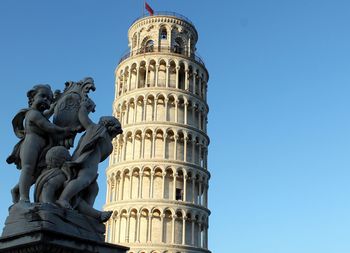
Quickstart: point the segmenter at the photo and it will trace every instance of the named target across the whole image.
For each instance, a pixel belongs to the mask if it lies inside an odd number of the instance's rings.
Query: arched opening
[[[140,174],[140,170],[139,168],[135,168],[132,173],[131,186],[131,199],[136,199],[138,198],[139,188]]]
[[[174,61],[172,61],[170,62],[169,75],[169,87],[172,88],[176,88],[176,66]]]
[[[155,150],[154,158],[162,159],[163,158],[163,154],[164,150],[163,151],[164,143],[164,135],[162,130],[157,130],[156,135],[155,141],[155,145],[154,152]]]
[[[126,236],[127,238],[126,234],[127,220],[127,214],[126,210],[123,210],[120,215],[120,228],[119,232],[120,230],[119,239],[120,239],[119,242],[126,242]]]
[[[147,37],[143,40],[141,50],[142,53],[153,52],[154,50],[154,41],[148,37]]]
[[[138,88],[143,88],[147,85],[145,85],[146,81],[146,64],[143,60],[140,64],[139,73],[139,79]]]
[[[193,139],[191,134],[188,135],[187,150],[187,159],[185,159],[189,162],[195,163],[194,162],[192,156],[193,158]]]
[[[164,60],[160,61],[158,73],[158,87],[165,87],[166,83],[166,64]]]
[[[134,149],[134,155],[133,159],[141,159],[142,155],[141,157],[142,149],[141,150],[142,143],[141,145],[142,141],[142,134],[141,130],[139,130],[135,133],[134,142],[135,140]]]
[[[140,232],[139,230],[140,241],[141,243],[145,243],[147,242],[148,230],[148,219],[149,213],[147,209],[143,209],[141,212],[140,221]]]
[[[192,202],[193,197],[192,186],[193,180],[193,176],[192,172],[188,172],[187,174],[188,178],[186,187],[187,187],[186,198],[187,202]]]
[[[182,169],[177,172],[176,183],[175,200],[179,201],[183,201],[184,187],[183,182],[184,184],[184,177]]]
[[[188,75],[188,85],[189,83],[188,91],[193,93],[193,86],[194,88],[193,80],[193,76],[194,74],[192,66],[189,66]]]
[[[148,77],[146,82],[146,86],[149,87],[153,87],[155,86],[156,70],[156,62],[153,60],[151,60],[149,64],[148,71]]]
[[[130,160],[132,159],[133,143],[132,133],[130,132],[128,132],[126,138],[126,149],[125,160]]]
[[[132,64],[131,69],[131,78],[130,83],[131,81],[130,85],[130,87],[131,85],[130,90],[132,90],[136,89],[137,85],[136,86],[137,76],[137,66],[134,62],[134,64]]]
[[[187,245],[191,245],[192,239],[192,217],[190,213],[188,213],[186,217],[185,228],[185,244]]]
[[[177,157],[174,159],[182,161],[184,160],[184,136],[183,132],[179,132],[178,135],[177,145],[176,149],[177,147],[177,151],[176,153]]]
[[[132,49],[136,49],[135,48],[137,45],[137,34],[135,33],[132,38]]]
[[[163,186],[163,179],[162,170],[161,168],[157,168],[155,169],[154,180],[154,186],[153,184],[154,189],[158,189],[153,192],[155,200],[156,199],[162,199],[163,197],[161,190]]]
[[[144,100],[143,96],[141,96],[137,98],[136,107],[136,122],[142,122],[143,120],[143,116],[144,104]]]
[[[136,107],[135,104],[133,97],[131,100],[130,98],[129,106],[128,104],[129,108],[127,117],[125,117],[125,122],[126,124],[130,124],[134,122],[134,116]]]
[[[175,37],[174,45],[174,49],[173,47],[174,52],[180,54],[184,54],[185,52],[185,45],[183,39],[181,37],[177,37],[176,39]]]
[[[144,168],[142,176],[142,194],[141,198],[149,199],[150,198],[151,184],[151,169],[147,167],[148,168]]]
[[[130,219],[129,238],[129,242],[136,242],[137,222],[137,211],[136,209],[132,209],[130,213]]]
[[[166,143],[165,154],[165,158],[168,159],[174,159],[174,140],[175,142],[174,136],[174,132],[171,130],[170,129],[167,133]]]
[[[156,121],[163,121],[167,120],[165,118],[165,109],[166,111],[165,104],[165,97],[163,95],[159,95],[157,99],[155,100],[157,101],[156,104],[156,111],[157,109],[156,118],[157,116]]]
[[[152,121],[154,120],[153,117],[154,116],[155,100],[153,95],[149,95],[151,96],[148,96],[146,102],[147,100],[146,105],[146,121]]]
[[[172,235],[172,215],[170,210],[166,210],[164,213],[164,230],[163,228],[164,236],[164,242],[167,243],[171,243]]]
[[[167,40],[167,31],[166,27],[161,27],[160,32],[160,40]]]
[[[172,95],[168,97],[170,98],[169,99],[167,105],[167,118],[166,120],[168,121],[175,122],[175,99]]]
[[[180,63],[179,66],[180,67],[178,73],[178,78],[179,84],[178,88],[184,90],[185,88],[185,67],[183,63]]]
[[[151,234],[152,232],[151,239],[152,243],[160,243],[161,241],[161,225],[162,227],[161,220],[161,214],[159,210],[157,209],[155,209],[152,214],[152,227]]]
[[[129,170],[125,170],[123,176],[123,180],[122,199],[125,200],[130,198],[130,174]]]
[[[182,244],[183,225],[183,216],[181,211],[177,211],[175,217],[175,234],[174,238],[175,240],[175,244]]]
[[[165,180],[164,185],[164,199],[168,199],[172,200],[173,198],[173,187],[174,179],[173,181],[174,175],[174,174],[171,168],[167,168],[169,169],[166,169],[166,174],[164,180]]]
[[[147,130],[145,133],[144,148],[144,158],[146,159],[150,159],[152,154],[152,146],[153,134],[151,130]]]
[[[177,121],[178,123],[183,124],[184,124],[185,121],[184,116],[185,118],[184,109],[185,111],[184,99],[181,97],[179,97],[178,106]]]

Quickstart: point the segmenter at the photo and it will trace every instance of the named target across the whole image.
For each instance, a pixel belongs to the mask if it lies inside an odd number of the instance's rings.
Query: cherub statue
[[[67,149],[62,146],[56,146],[47,151],[46,158],[47,169],[43,171],[37,180],[34,194],[35,198],[35,202],[55,204],[56,201],[60,195],[66,184],[76,177],[80,165],[71,161],[72,158]],[[74,197],[74,207],[81,213],[94,218],[100,222],[104,222],[108,220],[113,212],[110,211],[101,211],[97,210],[92,207],[93,203],[88,203],[92,200],[94,201],[98,192],[97,183],[93,182],[91,185]]]
[[[112,143],[112,139],[123,132],[120,123],[115,117],[109,116],[101,117],[97,125],[88,117],[89,112],[95,107],[93,103],[88,97],[81,103],[78,115],[80,122],[86,131],[81,138],[77,147],[73,154],[72,161],[75,163],[79,164],[79,170],[76,178],[69,182],[63,191],[56,203],[63,207],[71,209],[72,208],[71,203],[72,198],[85,189],[94,184],[98,175],[98,164],[106,159],[112,152],[113,148]],[[91,206],[94,201],[90,201]]]
[[[18,113],[17,113],[12,121],[15,134],[20,140],[15,146],[13,152],[7,159],[8,164],[13,163],[17,165],[17,168],[21,169],[21,173],[19,182],[11,191],[14,204],[19,201],[30,202],[29,194],[30,188],[45,166],[45,162],[44,158],[47,151],[53,144],[52,140],[52,136],[62,135],[65,136],[70,136],[75,132],[69,127],[60,127],[54,124],[49,121],[45,111],[49,109],[53,99],[53,94],[50,86],[41,84],[35,86],[27,92],[28,102],[29,108],[23,109]]]

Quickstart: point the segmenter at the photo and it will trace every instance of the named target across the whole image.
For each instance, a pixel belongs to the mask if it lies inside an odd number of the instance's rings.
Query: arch
[[[144,38],[141,44],[141,53],[153,52],[154,50],[154,42],[152,38],[150,37],[152,36],[148,36]]]
[[[174,41],[174,45],[173,49],[175,53],[181,54],[185,54],[185,49],[186,51],[185,45],[186,45],[183,38],[179,36],[177,37],[176,37]]]
[[[138,88],[144,88],[146,85],[146,63],[145,61],[141,61],[139,67],[139,72],[138,85],[137,83]]]
[[[134,33],[133,37],[132,38],[132,49],[134,49],[137,45],[137,33]]]
[[[185,64],[182,62],[180,62],[178,66],[179,66],[178,76],[178,80],[179,84],[178,83],[178,88],[184,90],[185,88]]]
[[[160,60],[159,64],[158,75],[158,87],[165,87],[166,85],[167,72],[166,67],[167,69],[167,65],[165,61],[166,60]]]
[[[149,210],[146,208],[142,208],[140,212],[140,228],[139,235],[140,243],[146,243],[149,235],[148,234],[149,218]]]
[[[158,158],[159,159],[163,158],[164,155],[163,150],[165,138],[164,139],[164,134],[163,130],[159,129],[157,131],[156,129],[155,139],[154,154],[154,158]]]
[[[167,29],[165,25],[161,25],[159,31],[159,39],[161,42],[162,45],[163,43],[163,41],[167,41],[168,37],[168,33]]]
[[[175,122],[175,97],[173,95],[169,95],[168,99],[167,108],[167,116],[166,120],[168,121]]]
[[[135,122],[141,122],[143,121],[144,105],[144,98],[143,96],[139,96],[137,99],[136,104],[135,118]]]
[[[126,150],[125,159],[127,160],[132,159],[133,143],[134,141],[132,135],[132,131],[131,133],[130,131],[126,133]]]
[[[172,59],[169,64],[170,68],[169,66],[169,87],[172,88],[176,88],[176,65],[174,61]]]
[[[153,60],[150,60],[148,68],[148,73],[146,83],[146,87],[154,87],[156,82],[156,73],[157,69],[156,68],[156,61],[152,59]]]
[[[141,198],[145,198],[148,199],[150,198],[151,184],[151,168],[147,167],[146,166],[143,170],[142,177],[142,194]]]
[[[155,108],[157,113],[156,114],[156,120],[159,121],[164,121],[166,120],[165,117],[166,104],[165,103],[165,96],[163,95],[158,95],[156,99],[156,108]]]
[[[134,167],[132,171],[131,185],[131,199],[136,199],[140,196],[138,196],[139,192],[140,176],[140,169],[138,167]]]
[[[157,209],[152,210],[152,221],[151,219],[152,232],[151,239],[152,243],[160,243],[161,241],[162,236],[161,233],[161,225],[162,227],[161,220],[161,214],[160,210],[156,208]]]
[[[161,190],[159,189],[163,189],[163,176],[162,169],[160,167],[156,167],[154,170],[154,172],[153,185],[154,189],[158,189],[153,192],[154,196],[152,196],[156,199],[161,199],[163,198],[163,194]]]
[[[164,184],[164,199],[168,199],[173,200],[174,198],[173,194],[174,184],[174,178],[175,174],[172,168],[171,167],[167,167],[165,171]]]
[[[135,133],[134,141],[133,154],[134,152],[133,159],[141,159],[142,157],[142,138],[143,140],[142,132],[141,130],[137,130]]]
[[[136,63],[133,63],[130,68],[130,90],[132,90],[136,89],[137,85],[137,77],[138,67]]]
[[[137,224],[137,213],[138,213],[136,209],[134,208],[130,210],[129,223],[129,232],[128,239],[129,237],[129,242],[136,242]]]
[[[119,242],[127,242],[126,230],[127,228],[127,212],[124,208],[124,210],[122,210],[120,214],[120,218],[119,237]]]
[[[167,209],[165,210],[164,211],[163,231],[163,239],[164,243],[168,243],[168,244],[172,243],[172,215],[173,217],[171,210]]]
[[[143,157],[144,159],[148,159],[152,158],[152,150],[153,134],[152,130],[148,129],[145,131],[144,140],[144,152]]]
[[[146,99],[146,115],[145,120],[148,121],[154,121],[155,105],[156,107],[155,103],[156,101],[153,95],[148,95]]]
[[[174,239],[174,243],[176,244],[180,244],[182,243],[183,227],[183,212],[181,210],[177,210],[174,216],[175,221],[174,223],[175,227],[174,231],[175,231]]]
[[[173,130],[169,130],[168,129],[167,134],[165,141],[166,142],[165,147],[165,158],[168,159],[174,159],[174,143],[175,141],[174,134]]]

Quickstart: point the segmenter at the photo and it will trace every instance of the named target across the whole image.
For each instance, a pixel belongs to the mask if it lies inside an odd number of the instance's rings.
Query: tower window
[[[164,27],[161,31],[161,32],[160,36],[161,40],[166,40],[167,38],[167,31]]]
[[[154,44],[153,40],[149,40],[149,42],[148,40],[145,46],[145,52],[153,52],[154,50]]]
[[[176,188],[176,200],[183,200],[183,190],[179,188]]]

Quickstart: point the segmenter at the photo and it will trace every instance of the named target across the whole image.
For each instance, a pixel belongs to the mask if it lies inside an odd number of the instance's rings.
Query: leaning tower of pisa
[[[104,209],[113,211],[112,217],[107,224],[106,241],[130,247],[131,253],[164,253],[210,252],[208,248],[208,183],[210,176],[207,166],[207,159],[209,139],[207,135],[207,84],[209,76],[203,61],[196,54],[196,46],[198,34],[192,22],[185,17],[175,13],[160,12],[152,16],[144,16],[133,22],[128,32],[129,50],[120,60],[115,72],[115,100],[113,106],[113,113],[121,121],[124,133],[114,140],[114,148],[107,171],[107,195]]]

